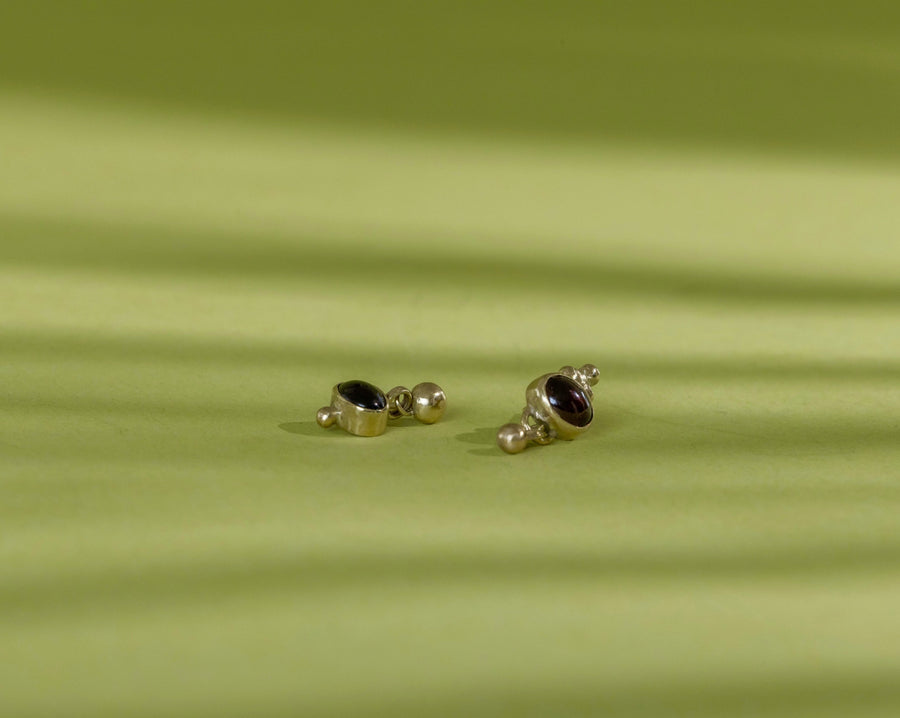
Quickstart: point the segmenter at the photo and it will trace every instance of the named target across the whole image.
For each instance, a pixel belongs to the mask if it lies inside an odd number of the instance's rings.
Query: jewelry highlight
[[[589,429],[593,420],[592,387],[599,382],[599,371],[595,365],[587,364],[578,369],[570,366],[562,367],[558,372],[546,374],[534,380],[526,389],[526,403],[520,423],[511,423],[499,428],[497,442],[502,450],[509,454],[520,453],[532,442],[543,445],[551,443],[555,439],[572,440]]]
[[[332,391],[331,405],[320,409],[317,413],[317,424],[326,429],[336,424],[351,434],[368,437],[381,435],[386,431],[388,419],[397,419],[411,415],[424,424],[436,423],[442,416],[446,407],[446,395],[438,384],[428,382],[417,384],[412,390],[399,385],[385,394],[381,389],[365,381],[353,380],[337,384]]]

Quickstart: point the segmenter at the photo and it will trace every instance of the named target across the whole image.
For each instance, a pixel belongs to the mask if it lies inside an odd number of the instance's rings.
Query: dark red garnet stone
[[[361,380],[350,380],[342,383],[338,385],[338,392],[348,401],[362,408],[370,410],[379,411],[385,409],[387,402],[385,395],[380,389],[373,385]]]
[[[579,427],[585,427],[592,421],[593,411],[591,403],[584,388],[568,377],[563,375],[554,375],[547,379],[545,386],[545,390],[550,403],[557,415],[569,424]]]

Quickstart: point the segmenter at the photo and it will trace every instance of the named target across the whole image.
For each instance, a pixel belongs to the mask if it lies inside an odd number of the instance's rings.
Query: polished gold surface
[[[372,410],[361,407],[347,400],[339,391],[339,385],[335,385],[332,391],[332,401],[331,406],[320,409],[317,415],[317,420],[320,426],[326,428],[336,423],[341,428],[354,435],[364,437],[372,437],[382,435],[387,427],[388,413],[387,408],[380,410]]]
[[[423,382],[414,386],[411,393],[412,397],[412,414],[419,421],[426,424],[433,424],[440,420],[445,413],[447,401],[445,392],[440,386],[431,382]]]
[[[323,428],[329,428],[335,424],[351,434],[368,437],[382,435],[386,429],[388,421],[410,416],[425,424],[433,424],[440,420],[444,414],[447,402],[445,391],[438,385],[429,381],[415,385],[412,390],[402,386],[397,386],[385,393],[387,404],[383,410],[374,410],[361,407],[347,400],[341,393],[337,384],[333,389],[331,406],[321,408],[317,413],[316,422]]]
[[[592,386],[598,383],[600,374],[597,366],[587,364],[578,369],[571,366],[564,366],[559,371],[542,375],[530,383],[526,390],[526,404],[520,424],[506,424],[498,431],[497,440],[498,446],[506,453],[518,453],[524,450],[530,442],[545,444],[555,439],[571,440],[576,438],[587,431],[593,423],[593,418],[585,426],[578,426],[565,421],[552,405],[546,389],[547,381],[554,376],[562,376],[572,379],[583,391],[589,402],[593,396]]]

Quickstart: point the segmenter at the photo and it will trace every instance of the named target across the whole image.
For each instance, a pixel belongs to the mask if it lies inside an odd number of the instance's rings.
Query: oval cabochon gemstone
[[[364,381],[358,380],[353,380],[344,382],[338,385],[338,392],[348,401],[362,408],[375,411],[379,411],[386,408],[387,402],[385,394],[377,387]]]
[[[592,421],[593,415],[592,405],[585,390],[570,378],[562,375],[555,375],[547,379],[545,386],[545,391],[551,405],[559,417],[568,423],[578,427],[585,427]]]

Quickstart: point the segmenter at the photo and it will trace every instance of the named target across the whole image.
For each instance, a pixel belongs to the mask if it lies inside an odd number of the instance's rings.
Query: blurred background
[[[886,1],[476,2],[9,0],[0,6],[0,714],[14,716],[335,716],[340,715],[897,716],[900,701],[900,4]],[[595,425],[586,437],[508,457],[493,444],[496,428],[519,414],[528,382],[539,374],[587,362],[600,366]],[[389,387],[436,380],[449,395],[447,419],[429,428],[404,421],[371,441],[320,429],[313,419],[337,382],[355,377]]]

